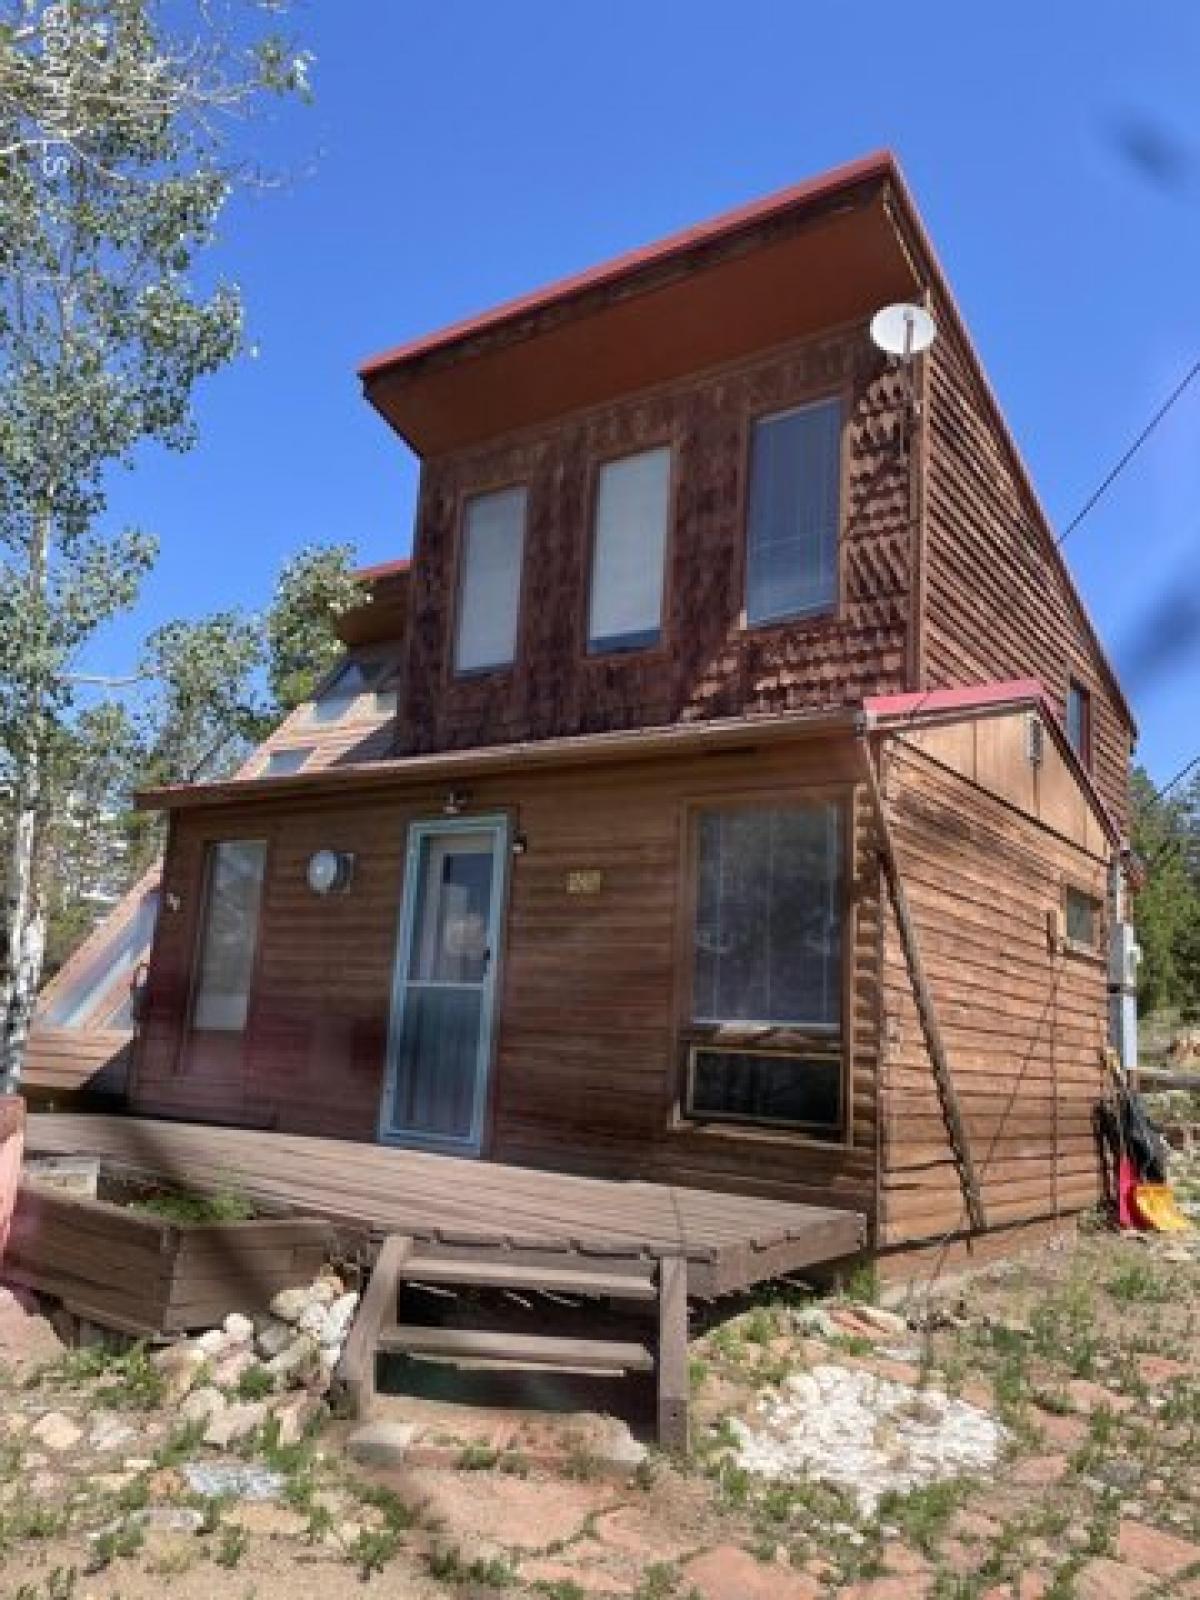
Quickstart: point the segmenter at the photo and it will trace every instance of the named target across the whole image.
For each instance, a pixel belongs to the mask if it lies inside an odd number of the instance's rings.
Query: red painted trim
[[[1029,705],[1038,709],[1073,773],[1090,800],[1113,844],[1120,847],[1125,843],[1122,833],[1096,786],[1094,779],[1071,744],[1059,715],[1040,681],[1036,679],[1017,679],[953,688],[864,698],[863,711],[880,724],[880,731],[896,731],[895,724],[912,725],[923,719],[958,714],[966,716],[1008,706]]]
[[[947,711],[966,711],[1009,703],[1035,702],[1050,705],[1040,679],[1016,679],[965,686],[882,696],[865,697],[862,708],[871,715],[886,718],[901,718]]]
[[[621,279],[701,245],[733,235],[780,214],[830,196],[870,179],[900,176],[896,160],[891,151],[881,150],[661,239],[434,332],[398,346],[364,362],[358,369],[360,378],[367,383],[394,366],[423,357],[466,338]]]
[[[408,571],[411,567],[411,561],[406,557],[353,570],[350,575],[356,581],[371,582]]]

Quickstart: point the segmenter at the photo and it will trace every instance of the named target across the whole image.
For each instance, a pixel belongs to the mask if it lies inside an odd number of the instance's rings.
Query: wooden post
[[[370,1416],[375,1400],[376,1359],[380,1334],[385,1325],[396,1321],[398,1297],[404,1264],[413,1251],[413,1240],[405,1235],[389,1234],[383,1243],[338,1364],[336,1378],[348,1415],[364,1420]]]
[[[934,1001],[922,959],[918,937],[907,897],[871,751],[865,739],[860,740],[866,779],[878,832],[882,859],[918,1013],[932,1065],[934,1077],[971,1226],[976,1231],[984,1231],[987,1225],[980,1185],[947,1054],[940,1031]]]
[[[657,1358],[657,1416],[659,1445],[666,1450],[686,1454],[690,1448],[689,1400],[687,1259],[682,1256],[666,1256],[659,1263],[659,1324]]]

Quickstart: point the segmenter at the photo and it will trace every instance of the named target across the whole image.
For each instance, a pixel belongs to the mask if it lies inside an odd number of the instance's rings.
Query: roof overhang
[[[890,154],[879,153],[694,228],[379,356],[359,369],[366,395],[420,456],[437,455],[763,351],[778,344],[868,318],[883,302],[912,295],[920,287],[913,263],[888,211],[887,190],[897,171]]]
[[[339,639],[349,647],[401,640],[406,633],[410,571],[410,561],[403,559],[358,569],[350,575],[364,587],[363,601],[337,617],[334,626]]]
[[[327,795],[441,782],[460,782],[473,776],[619,762],[628,763],[663,754],[746,750],[768,741],[857,729],[862,719],[856,707],[840,707],[803,712],[671,725],[665,727],[554,738],[330,767],[309,773],[164,787],[140,792],[135,799],[139,809],[178,811],[282,799],[303,800]]]

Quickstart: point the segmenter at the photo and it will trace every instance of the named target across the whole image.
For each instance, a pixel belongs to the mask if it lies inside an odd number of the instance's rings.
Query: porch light
[[[446,793],[443,804],[443,814],[451,817],[461,815],[469,804],[471,799],[470,791],[451,789]]]

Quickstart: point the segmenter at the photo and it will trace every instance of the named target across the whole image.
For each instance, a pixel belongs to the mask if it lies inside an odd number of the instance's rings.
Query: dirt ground
[[[293,1600],[307,1595],[569,1600],[811,1600],[834,1595],[882,1600],[1143,1600],[1200,1595],[1200,1347],[1196,1343],[1200,1250],[1195,1235],[1146,1243],[1083,1228],[1028,1256],[914,1295],[897,1318],[873,1314],[871,1284],[820,1302],[793,1291],[755,1303],[693,1341],[696,1450],[687,1465],[651,1454],[614,1481],[578,1421],[440,1409],[423,1415],[424,1437],[440,1444],[371,1473],[352,1465],[343,1448],[348,1425],[334,1422],[291,1445],[255,1438],[231,1464],[262,1467],[273,1499],[205,1498],[185,1470],[211,1456],[174,1418],[144,1360],[73,1351],[44,1367],[31,1322],[0,1321],[0,1538],[0,1595],[7,1600],[159,1600],[166,1590],[179,1599]],[[826,1483],[819,1464],[791,1480],[756,1477],[740,1465],[738,1428],[796,1376],[829,1367],[874,1373],[921,1393],[951,1393],[1004,1426],[1003,1457],[977,1477],[933,1481],[863,1509],[850,1486]],[[419,1414],[417,1402],[389,1401],[394,1422]]]

